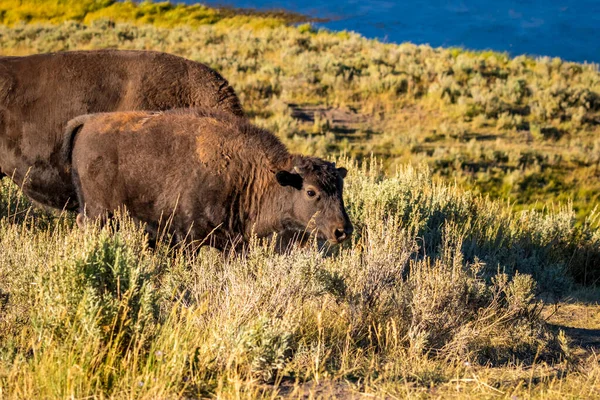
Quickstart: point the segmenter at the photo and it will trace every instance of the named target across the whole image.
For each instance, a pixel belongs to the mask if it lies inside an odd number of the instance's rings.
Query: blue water
[[[410,42],[435,46],[461,46],[469,49],[505,51],[513,55],[522,54],[556,56],[572,61],[600,63],[600,0],[419,0],[415,1],[355,0],[305,0],[301,1],[269,0],[223,0],[203,2],[208,5],[224,5],[265,10],[272,9],[286,9],[316,17],[328,18],[332,21],[314,24],[334,30],[348,30],[357,32],[367,37],[395,43]]]

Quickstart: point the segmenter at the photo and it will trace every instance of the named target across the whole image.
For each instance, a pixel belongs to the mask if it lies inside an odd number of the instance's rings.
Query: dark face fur
[[[353,226],[345,210],[343,199],[343,180],[347,172],[346,168],[336,168],[334,164],[315,158],[307,158],[303,157],[298,159],[293,172],[285,171],[279,171],[276,175],[278,181],[281,186],[288,186],[294,189],[289,200],[292,204],[292,218],[294,223],[309,230],[317,229],[319,237],[327,239],[331,243],[337,244],[342,242],[350,237],[353,231]]]

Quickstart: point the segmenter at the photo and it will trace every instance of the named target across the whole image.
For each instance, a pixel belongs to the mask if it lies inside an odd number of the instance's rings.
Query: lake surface
[[[444,0],[389,1],[381,0],[309,0],[299,1],[269,0],[224,0],[202,2],[214,6],[223,5],[264,10],[273,9],[286,9],[315,17],[331,19],[330,21],[313,25],[334,30],[348,30],[357,32],[367,37],[395,43],[410,42],[435,46],[461,46],[469,49],[505,51],[513,55],[522,54],[556,56],[572,61],[600,63],[600,0]],[[195,1],[186,0],[189,4]]]

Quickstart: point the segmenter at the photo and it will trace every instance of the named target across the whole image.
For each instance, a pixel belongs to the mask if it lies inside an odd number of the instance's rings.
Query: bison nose
[[[336,229],[334,233],[337,241],[340,242],[344,241],[346,238],[346,234],[344,230],[340,229]]]
[[[334,233],[336,239],[338,243],[342,242],[347,239],[351,235],[353,231],[353,227],[349,226],[342,229],[336,229]]]

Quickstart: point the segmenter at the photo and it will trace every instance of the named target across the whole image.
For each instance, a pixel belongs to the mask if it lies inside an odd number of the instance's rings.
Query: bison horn
[[[302,176],[302,173],[300,169],[298,168],[300,167],[295,166],[294,168],[294,172],[297,173],[297,174]]]

